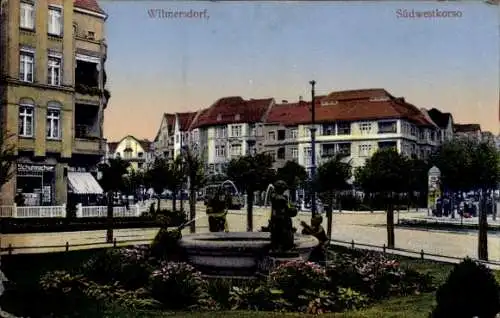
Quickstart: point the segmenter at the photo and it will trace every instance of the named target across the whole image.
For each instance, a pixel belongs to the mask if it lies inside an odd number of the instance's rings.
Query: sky
[[[237,2],[107,1],[99,3],[109,16],[106,25],[108,56],[106,67],[111,98],[105,113],[105,137],[112,141],[131,135],[139,138],[154,139],[164,113],[192,111],[207,107],[221,97],[240,96],[247,98],[274,97],[277,102],[283,100],[296,101],[301,96],[310,100],[310,80],[315,79],[317,95],[340,90],[371,88],[384,88],[393,95],[403,97],[418,107],[435,108],[452,113],[457,123],[480,123],[483,130],[499,133],[500,7],[477,2],[350,2]],[[455,11],[455,17],[405,17],[412,11]],[[200,17],[167,17],[167,11],[186,11],[207,12]]]

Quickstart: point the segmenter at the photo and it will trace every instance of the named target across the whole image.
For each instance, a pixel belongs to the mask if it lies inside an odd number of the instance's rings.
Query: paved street
[[[396,247],[418,251],[422,249],[426,252],[449,256],[462,257],[468,256],[477,257],[477,233],[455,233],[397,228],[396,233]],[[337,240],[349,241],[353,240],[357,243],[366,243],[381,246],[386,243],[385,214],[381,213],[335,213],[333,219],[333,238]],[[71,232],[53,234],[49,233],[31,234],[8,234],[2,236],[1,247],[7,247],[10,243],[14,247],[53,246],[70,244],[70,250],[81,248],[89,248],[89,246],[74,247],[75,244],[95,244],[94,247],[108,246],[105,242],[106,231],[90,231],[86,232]],[[149,242],[157,232],[157,229],[131,229],[129,230],[115,230],[115,235],[118,242],[129,241],[140,243]],[[246,213],[244,209],[240,211],[230,211],[228,218],[230,231],[246,231]],[[498,235],[492,232],[489,236],[489,247],[490,259],[500,261],[500,239]],[[267,224],[270,208],[254,208],[254,229],[258,229],[262,226]],[[199,205],[197,213],[199,218],[196,222],[197,232],[208,232],[208,221],[205,215],[203,205]],[[64,250],[64,248],[49,248],[26,249],[14,251],[14,253],[28,253]],[[294,220],[294,225],[299,229],[300,220],[309,221],[310,213],[300,213]],[[425,215],[425,211],[409,213],[411,216]],[[185,228],[182,233],[188,234],[189,229]],[[402,218],[408,212],[401,212]],[[324,225],[326,230],[326,219]]]

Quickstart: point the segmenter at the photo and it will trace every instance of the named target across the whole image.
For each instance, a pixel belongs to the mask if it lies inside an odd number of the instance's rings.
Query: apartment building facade
[[[315,103],[316,113],[316,166],[338,153],[344,155],[354,168],[364,165],[365,161],[379,148],[392,148],[409,156],[413,155],[424,158],[429,155],[432,150],[439,142],[439,129],[423,112],[407,102],[402,98],[395,98],[384,90],[380,89],[361,90],[337,92],[317,98]],[[311,102],[300,102],[279,104],[272,108],[265,120],[264,149],[275,158],[275,168],[280,168],[287,160],[294,160],[310,170],[312,163],[311,138],[310,132],[311,128]]]
[[[174,154],[174,145],[175,141],[174,137],[175,121],[175,114],[165,113],[162,117],[161,123],[157,133],[151,145],[152,154],[156,157],[173,158]]]
[[[218,100],[208,108],[199,112],[191,126],[190,131],[195,132],[198,146],[201,150],[200,153],[205,163],[207,173],[212,174],[222,173],[231,159],[235,159],[244,155],[257,153],[257,148],[262,147],[263,131],[263,119],[266,113],[271,109],[274,104],[274,99],[270,98],[264,99],[255,99],[245,100],[240,97],[226,97]]]
[[[129,169],[136,171],[144,171],[152,163],[154,156],[151,147],[152,142],[146,139],[140,139],[129,135],[116,142],[109,142],[107,145],[107,158],[119,158],[130,163]]]
[[[11,142],[15,143],[15,153],[17,157],[17,164],[14,176],[2,189],[3,204],[12,204],[16,193],[24,194],[26,205],[59,205],[67,202],[67,193],[69,187],[76,193],[82,189],[68,181],[72,172],[79,171],[80,178],[96,183],[92,175],[105,152],[105,141],[103,137],[103,112],[110,95],[105,89],[106,79],[104,68],[107,50],[104,27],[107,16],[94,0],[76,0],[72,1],[52,0],[1,0],[0,40],[1,76],[0,102],[2,109],[2,127],[4,133],[12,134]]]

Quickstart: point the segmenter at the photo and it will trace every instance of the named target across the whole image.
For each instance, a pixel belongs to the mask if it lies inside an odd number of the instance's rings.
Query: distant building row
[[[311,164],[310,130],[311,126],[310,101],[304,101],[276,103],[273,98],[244,100],[240,97],[226,97],[218,100],[209,107],[196,112],[164,114],[159,130],[153,142],[142,148],[145,154],[148,147],[154,156],[162,156],[171,159],[179,154],[183,146],[187,146],[202,157],[210,174],[221,172],[231,159],[244,155],[265,152],[274,157],[276,169],[289,160],[293,160],[309,169]],[[479,125],[464,125],[454,124],[452,115],[435,109],[420,109],[401,98],[394,97],[384,89],[366,89],[335,92],[316,98],[317,164],[338,153],[346,155],[351,161],[352,167],[360,167],[379,148],[393,148],[406,155],[413,155],[423,158],[427,157],[434,147],[458,134],[470,138],[494,138],[486,133],[482,133]],[[128,147],[123,146],[116,148],[110,147],[123,158]],[[143,144],[147,142],[137,140],[137,144]]]

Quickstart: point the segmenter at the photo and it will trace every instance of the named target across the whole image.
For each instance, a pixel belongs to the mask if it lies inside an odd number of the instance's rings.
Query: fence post
[[[82,203],[77,203],[76,206],[76,217],[79,218],[83,217],[83,210]]]
[[[422,261],[423,259],[424,261],[424,250],[422,249],[420,253]]]
[[[355,247],[355,243],[354,240],[352,240],[351,245],[352,249],[356,248]]]
[[[12,244],[9,244],[8,247],[8,255],[12,255],[13,249]]]
[[[113,240],[113,247],[117,247],[117,243],[116,236]]]
[[[64,218],[67,216],[66,203],[63,203],[62,206],[62,211],[61,216]]]
[[[386,246],[387,245],[383,244],[383,253],[385,256],[386,252]]]
[[[17,218],[17,205],[15,202],[12,207],[12,216],[13,218]]]
[[[66,242],[65,248],[67,253],[69,250],[69,242]]]

